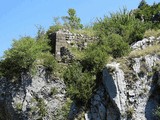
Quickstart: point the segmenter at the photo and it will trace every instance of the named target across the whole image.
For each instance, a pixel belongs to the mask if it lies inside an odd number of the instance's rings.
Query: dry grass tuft
[[[84,28],[86,29],[78,30],[73,29],[75,30],[71,30],[72,33],[80,34],[89,36],[90,37],[95,37],[96,33],[95,32],[92,28]]]
[[[152,37],[150,36],[159,37],[160,35],[160,29],[158,30],[156,30],[150,29],[146,31],[144,35],[145,38]]]
[[[143,56],[149,54],[156,54],[160,55],[160,44],[158,44],[156,45],[150,46],[142,50],[136,50],[132,51],[129,55],[129,58],[133,58]]]

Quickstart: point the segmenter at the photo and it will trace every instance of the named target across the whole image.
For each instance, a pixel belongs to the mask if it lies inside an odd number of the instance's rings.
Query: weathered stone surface
[[[68,30],[64,29],[62,29],[60,30],[55,33],[52,34],[56,34],[54,38],[52,40],[51,38],[53,44],[52,47],[55,48],[54,55],[55,53],[56,58],[59,59],[57,58],[61,59],[60,56],[61,48],[64,47],[67,49],[69,46],[72,47],[76,47],[81,50],[82,49],[84,49],[87,45],[88,42],[90,42],[94,41],[98,39],[98,37],[90,37],[86,35],[72,33]]]
[[[103,72],[104,81],[103,82],[105,86],[105,88],[108,93],[110,99],[111,99],[112,103],[111,105],[107,105],[106,109],[107,111],[107,119],[114,120],[120,119],[123,120],[131,119],[131,118],[135,120],[155,120],[156,118],[153,111],[154,111],[159,102],[160,96],[159,98],[160,93],[154,91],[159,88],[156,88],[157,84],[152,82],[153,80],[153,76],[151,77],[147,77],[148,73],[152,71],[153,66],[156,65],[156,61],[160,61],[160,57],[157,55],[146,55],[146,56],[138,58],[133,58],[129,61],[135,61],[133,62],[132,63],[132,71],[133,75],[137,75],[133,77],[137,77],[137,81],[129,80],[123,76],[127,73],[125,73],[120,69],[120,65],[117,63],[112,63],[107,65],[105,70]],[[141,68],[145,66],[146,70],[145,69],[146,73],[143,73],[143,75],[140,74],[141,72],[144,68],[143,69]],[[111,69],[115,70],[111,73],[108,72],[107,68]],[[149,97],[153,95],[155,96],[155,98],[151,97]],[[132,76],[132,74],[129,75]],[[130,87],[125,87],[128,86]]]
[[[100,86],[94,96],[92,97],[91,102],[91,108],[87,114],[86,117],[86,119],[93,120],[106,120],[107,118],[106,114],[107,112],[107,97],[106,92],[104,88],[104,86]]]
[[[82,111],[85,109],[78,108],[75,103],[72,104],[69,116],[69,120],[77,120],[76,117],[79,113],[84,113],[83,116],[86,120],[157,120],[154,114],[154,112],[157,106],[160,105],[160,71],[153,71],[153,67],[155,67],[156,63],[160,61],[160,56],[152,54],[153,55],[147,55],[135,58],[131,58],[127,59],[126,68],[123,68],[120,63],[114,62],[107,64],[103,72],[103,81],[96,90],[93,95],[89,104],[89,108],[85,111]],[[66,99],[65,94],[66,93],[65,88],[66,87],[63,81],[58,79],[54,79],[47,75],[44,68],[39,65],[37,74],[35,76],[31,76],[27,74],[22,74],[21,84],[14,84],[1,78],[0,91],[0,120],[35,120],[39,119],[46,120],[51,120],[64,119],[58,113],[58,111],[65,102]],[[68,43],[69,45],[72,41],[69,40],[73,38],[86,37],[78,35],[78,37],[66,37],[70,42]],[[64,52],[64,55],[68,54],[68,50],[61,52],[59,52],[59,55]],[[43,116],[42,109],[45,110],[45,116]],[[65,35],[71,34],[67,30]],[[154,40],[156,38],[151,37],[150,40]],[[57,91],[51,92],[54,88]],[[139,48],[144,48],[145,44]],[[61,44],[58,43],[59,48]]]
[[[153,36],[149,37],[148,39],[146,38],[144,38],[144,39],[132,44],[131,47],[133,50],[141,50],[149,46],[153,45],[153,43],[160,42],[160,40],[158,37],[157,39]]]
[[[108,73],[108,70],[106,69],[103,71],[103,82],[105,86],[106,91],[108,91],[108,93],[110,97],[110,98],[115,106],[115,108],[118,108],[118,112],[119,110],[120,114],[124,114],[126,110],[126,106],[125,102],[127,101],[126,90],[126,83],[124,77],[124,72],[119,68],[119,64],[117,63],[110,63],[112,64],[107,64],[106,68],[109,67],[110,68],[112,67],[114,69],[114,73],[113,71],[112,75]]]
[[[39,68],[38,72],[37,73],[34,77],[30,77],[32,76],[26,74],[22,75],[21,84],[22,85],[16,85],[8,82],[8,84],[5,80],[1,80],[0,91],[0,99],[4,104],[3,110],[0,111],[0,112],[5,111],[6,116],[5,119],[0,119],[3,120],[34,120],[38,119],[49,120],[53,119],[57,114],[58,111],[65,102],[65,85],[62,80],[56,80],[49,77],[45,72],[44,68]],[[54,90],[55,88],[55,93],[51,93],[53,88]],[[5,93],[4,94],[4,95],[1,94]]]

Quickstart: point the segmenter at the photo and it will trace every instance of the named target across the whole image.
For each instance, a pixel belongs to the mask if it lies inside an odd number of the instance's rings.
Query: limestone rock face
[[[156,38],[153,36],[150,37],[148,38],[149,39],[145,38],[142,40],[132,44],[131,47],[133,50],[141,50],[145,48],[154,44],[155,43],[159,43],[160,41],[160,37]]]
[[[160,101],[159,84],[158,84],[160,80],[159,72],[155,72],[153,68],[156,67],[156,63],[160,61],[160,56],[156,55],[145,55],[147,56],[142,56],[138,58],[134,58],[126,59],[125,62],[125,66],[119,63],[115,62],[106,65],[106,67],[103,71],[103,82],[101,86],[100,85],[97,91],[93,96],[91,100],[91,107],[87,113],[85,115],[86,120],[155,120],[157,119],[154,113],[154,112],[156,108],[160,103]]]
[[[127,71],[129,72],[129,76],[127,76],[127,72],[123,72],[123,68],[120,67],[120,64],[116,63],[112,63],[107,65],[103,72],[103,81],[106,91],[107,91],[112,104],[112,108],[108,108],[111,106],[107,104],[107,120],[118,120],[116,119],[125,120],[131,119],[138,120],[155,120],[156,118],[154,114],[154,111],[159,103],[159,99],[160,99],[159,95],[160,93],[157,92],[158,86],[157,88],[157,83],[155,83],[154,76],[157,74],[153,71],[152,67],[156,65],[156,62],[160,61],[160,57],[156,55],[146,55],[146,56],[138,58],[134,58],[130,61],[134,61],[130,67],[132,67]],[[109,69],[111,69],[115,70],[110,73],[109,74]],[[114,110],[112,112],[114,113],[110,113],[110,109]]]
[[[108,93],[113,104],[117,109],[118,107],[118,112],[121,114],[125,114],[126,106],[125,101],[126,103],[127,98],[126,93],[126,83],[124,77],[124,72],[119,68],[119,64],[117,63],[113,63],[111,64],[107,64],[106,68],[112,68],[115,70],[112,73],[112,75],[109,73],[107,69],[104,69],[103,74],[103,83],[105,87],[106,91],[108,91]],[[120,116],[118,115],[116,118],[117,118]],[[108,116],[110,116],[109,114]],[[111,117],[110,119],[112,119]]]
[[[102,83],[100,80],[96,90],[95,90],[91,99],[87,106],[89,106],[87,109],[77,108],[75,100],[72,104],[70,108],[70,112],[68,116],[69,120],[78,120],[77,115],[78,117],[79,112],[85,120],[158,120],[154,113],[155,110],[160,103],[160,74],[159,67],[156,63],[160,63],[160,55],[151,54],[133,58],[129,58],[125,57],[119,62],[116,61],[106,65],[102,73],[103,78]],[[33,76],[26,74],[22,74],[21,81],[20,83],[15,83],[8,81],[4,78],[0,79],[1,82],[0,87],[0,120],[63,120],[63,117],[59,111],[66,101],[65,91],[66,87],[63,81],[58,78],[51,78],[46,72],[44,67],[38,66],[38,72]],[[131,48],[136,50],[142,49],[152,44],[151,43],[156,39],[152,37],[144,41],[135,43]],[[159,41],[160,37],[155,40]],[[149,44],[146,44],[148,40]],[[154,68],[158,68],[158,71]]]
[[[32,77],[31,76],[26,74],[22,75],[21,84],[22,85],[14,84],[10,83],[3,79],[1,80],[0,91],[0,103],[3,107],[4,108],[0,108],[0,113],[3,112],[3,116],[1,115],[0,119],[3,120],[35,120],[39,119],[48,120],[54,120],[56,117],[58,113],[57,114],[58,111],[64,103],[65,101],[65,89],[66,87],[62,80],[57,79],[53,79],[46,75],[44,68],[39,68],[37,74]]]
[[[105,89],[103,85],[101,86],[100,86],[93,97],[92,96],[91,102],[91,106],[90,110],[86,116],[85,115],[86,120],[88,119],[89,120],[106,120],[107,116],[106,118],[107,108],[107,99],[109,98],[107,98]]]

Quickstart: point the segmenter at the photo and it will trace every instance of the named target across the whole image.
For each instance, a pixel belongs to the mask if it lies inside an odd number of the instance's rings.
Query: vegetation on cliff
[[[92,44],[89,44],[87,48],[82,50],[77,50],[81,55],[81,57],[76,58],[68,64],[65,70],[63,75],[64,81],[67,87],[67,94],[72,100],[83,103],[84,106],[90,99],[97,85],[101,83],[102,71],[105,65],[108,61],[110,57],[115,58],[119,58],[128,55],[130,51],[130,45],[135,42],[142,39],[145,34],[149,29],[153,29],[152,31],[156,31],[154,29],[159,29],[160,16],[159,11],[160,7],[160,3],[156,4],[155,2],[151,7],[143,0],[142,1],[136,10],[130,11],[130,12],[125,9],[115,13],[110,14],[110,16],[105,16],[103,19],[99,19],[92,25],[88,27],[84,27],[80,22],[80,18],[76,16],[76,12],[73,8],[68,10],[68,16],[63,17],[63,23],[60,23],[58,18],[54,19],[55,25],[51,26],[47,32],[43,34],[37,34],[40,35],[36,38],[27,37],[23,37],[18,40],[14,41],[11,49],[7,50],[4,55],[0,62],[0,76],[8,78],[8,80],[14,79],[16,80],[20,78],[22,73],[26,72],[30,72],[34,70],[35,66],[40,65],[45,66],[46,69],[51,72],[55,70],[58,64],[51,52],[51,47],[49,44],[49,35],[56,31],[60,29],[65,28],[72,30],[72,32],[77,31],[91,34],[100,38]]]
[[[8,80],[16,79],[16,80],[20,78],[22,73],[26,73],[30,71],[30,73],[34,69],[36,65],[42,65],[46,67],[47,69],[52,70],[55,68],[56,64],[56,62],[53,56],[50,52],[51,47],[48,44],[48,40],[46,37],[42,36],[40,38],[36,39],[34,39],[30,37],[23,37],[18,40],[14,40],[12,46],[12,48],[6,51],[5,50],[5,54],[2,59],[0,63],[0,66],[1,76],[8,78]]]
[[[138,9],[132,11],[136,18],[139,19],[144,22],[149,22],[150,24],[150,28],[155,29],[159,29],[160,25],[159,26],[160,20],[160,3],[155,3],[154,1],[153,5],[146,4],[148,3],[144,0],[142,0],[139,5],[138,8]]]

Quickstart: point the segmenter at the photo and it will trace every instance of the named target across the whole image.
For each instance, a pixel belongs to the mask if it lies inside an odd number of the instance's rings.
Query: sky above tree
[[[105,15],[109,15],[109,13],[118,11],[118,10],[123,8],[124,7],[125,7],[129,10],[137,8],[140,2],[140,0],[108,0],[55,0],[0,0],[0,56],[2,56],[4,51],[11,47],[12,40],[14,39],[18,39],[22,36],[30,36],[34,37],[35,36],[37,32],[37,27],[35,26],[42,26],[46,31],[49,27],[49,26],[53,25],[53,17],[59,17],[67,15],[67,12],[69,8],[73,8],[76,10],[77,16],[81,18],[81,22],[85,25],[89,25],[90,24],[96,20],[96,18],[102,17]],[[159,2],[159,0],[147,0],[145,1],[149,4],[151,4],[155,1],[155,2]]]

